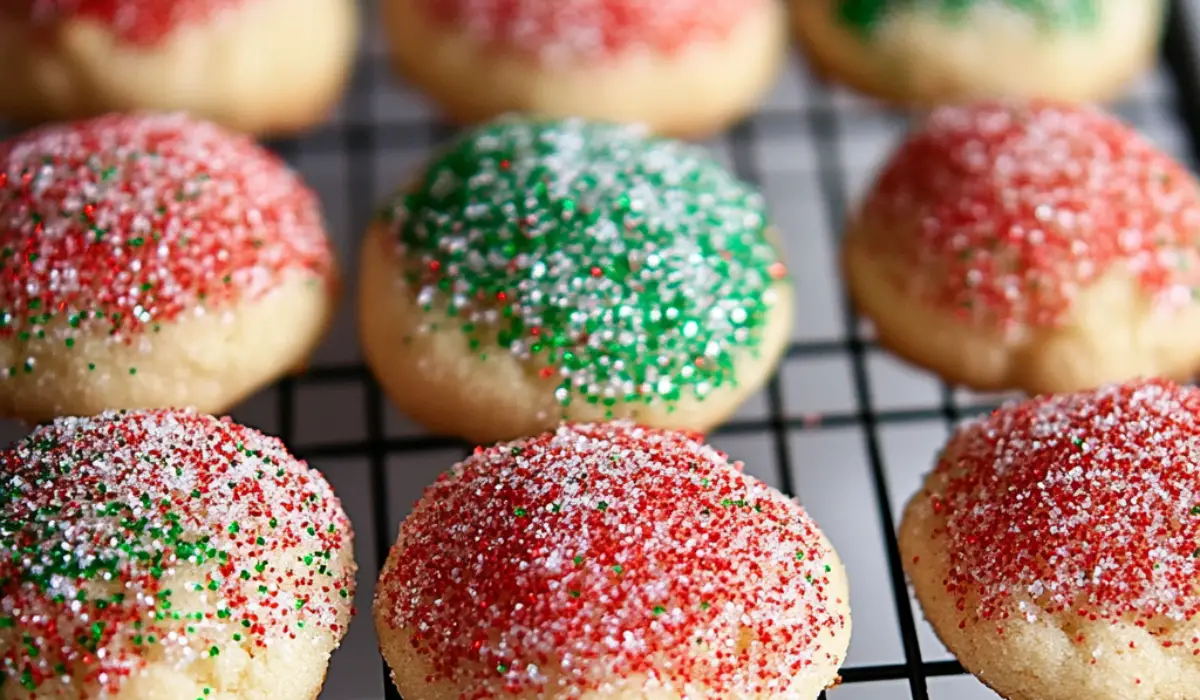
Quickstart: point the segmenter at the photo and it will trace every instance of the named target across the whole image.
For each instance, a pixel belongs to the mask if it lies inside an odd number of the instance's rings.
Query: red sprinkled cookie
[[[1002,407],[990,416],[956,431],[921,491],[909,505],[900,530],[900,547],[923,609],[939,635],[965,666],[1006,697],[1052,700],[1190,698],[1200,678],[1200,390],[1153,379],[1081,393],[1042,397]]]
[[[105,413],[93,418],[63,418],[38,429],[0,455],[0,692],[6,698],[262,698],[308,700],[319,693],[330,654],[344,636],[352,611],[355,567],[350,523],[324,477],[290,455],[279,441],[230,422],[189,412],[169,411]]]
[[[8,415],[37,420],[60,413],[91,414],[103,409],[187,405],[217,412],[304,360],[326,326],[335,285],[335,264],[316,197],[286,165],[248,139],[182,116],[115,116],[35,130],[0,145],[0,408]]]
[[[660,132],[691,137],[717,131],[752,109],[777,75],[787,41],[783,10],[775,0],[430,0],[383,0],[384,21],[397,71],[435,97],[450,117],[463,122],[479,122],[506,112],[526,112],[558,117],[572,116],[611,121],[645,123]]]
[[[358,28],[358,0],[0,0],[0,118],[29,124],[92,117],[111,112],[182,110],[239,131],[260,134],[291,134],[321,122],[340,97],[352,67]]]
[[[478,450],[431,486],[403,525],[380,579],[375,605],[376,628],[399,690],[407,696],[481,698],[515,697],[568,698],[589,692],[641,694],[653,690],[655,697],[815,697],[835,680],[851,635],[846,578],[839,559],[822,533],[795,502],[741,472],[741,466],[687,434],[654,430],[619,423],[563,426],[553,433]]]
[[[648,49],[669,54],[680,52],[697,43],[723,39],[748,14],[760,10],[770,0],[566,0],[550,3],[539,0],[519,0],[504,2],[493,0],[415,0],[421,11],[441,25],[456,28],[480,43],[512,49],[546,60],[605,60],[635,49]]]
[[[178,29],[208,22],[255,0],[174,0],[168,3],[157,0],[0,0],[0,14],[14,20],[26,21],[35,27],[46,27],[77,19],[98,24],[113,33],[120,41],[144,46],[156,44]]]
[[[880,174],[848,236],[845,261],[851,289],[862,311],[876,322],[884,342],[909,359],[978,389],[1022,388],[1035,393],[1072,390],[1146,374],[1187,376],[1200,365],[1200,314],[1194,301],[1200,284],[1200,202],[1195,178],[1181,165],[1123,123],[1098,109],[1047,102],[991,103],[938,109],[903,143]]]

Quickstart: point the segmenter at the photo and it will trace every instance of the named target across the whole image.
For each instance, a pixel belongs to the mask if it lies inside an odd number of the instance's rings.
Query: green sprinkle
[[[769,224],[764,200],[751,186],[736,179],[703,148],[646,135],[637,129],[575,120],[535,120],[508,117],[469,131],[433,162],[416,188],[390,202],[379,218],[390,227],[412,264],[407,273],[423,308],[439,308],[456,320],[469,348],[480,354],[497,345],[541,374],[562,406],[578,401],[612,408],[618,404],[703,398],[716,389],[736,383],[735,358],[758,347],[773,301],[769,292],[785,274],[779,253],[767,239]],[[484,312],[496,315],[494,323],[469,322]],[[717,318],[711,310],[719,305],[726,312]],[[452,236],[463,245],[443,245]]]

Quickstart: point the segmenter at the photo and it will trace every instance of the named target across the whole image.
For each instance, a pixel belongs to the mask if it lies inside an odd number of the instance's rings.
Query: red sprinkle
[[[351,524],[324,477],[290,455],[279,441],[231,422],[184,411],[161,410],[103,414],[94,418],[63,418],[41,428],[0,455],[0,668],[11,692],[18,683],[37,697],[97,697],[118,692],[124,680],[140,672],[148,662],[182,667],[235,646],[255,653],[277,641],[302,635],[331,650],[343,636],[352,611],[355,569],[340,560],[353,543]]]
[[[1127,267],[1150,299],[1168,306],[1189,303],[1200,282],[1200,198],[1195,180],[1183,167],[1120,121],[1094,108],[1039,102],[1024,106],[996,103],[940,108],[900,147],[868,198],[864,213],[871,226],[887,234],[877,241],[918,271],[901,281],[932,302],[954,309],[966,319],[1013,329],[1024,325],[1053,326],[1062,322],[1080,290],[1120,265]]]
[[[182,314],[223,308],[271,292],[285,276],[297,274],[332,282],[333,258],[317,198],[285,164],[249,139],[183,116],[115,116],[45,127],[0,144],[0,337],[39,338],[53,320],[65,333],[92,326],[126,339]]]
[[[545,691],[548,669],[563,669],[553,682],[556,695],[574,697],[612,679],[646,675],[650,684],[682,690],[696,683],[715,697],[780,695],[794,676],[816,661],[839,663],[845,647],[817,640],[820,635],[845,630],[849,622],[835,606],[829,550],[815,525],[796,502],[741,472],[741,466],[687,434],[616,424],[563,426],[554,433],[479,450],[432,485],[403,526],[377,591],[376,610],[385,610],[391,625],[407,631],[437,680],[453,683],[466,700]]]
[[[428,14],[436,21],[459,28],[480,42],[499,45],[551,61],[570,61],[602,59],[637,49],[647,49],[664,53],[675,53],[701,42],[723,40],[743,18],[766,7],[771,0],[553,0],[420,0]]]
[[[1197,588],[1200,531],[1200,390],[1156,379],[1057,397],[1041,397],[1000,408],[988,418],[961,428],[950,441],[935,471],[935,493],[925,492],[943,523],[933,534],[951,560],[945,588],[967,621],[988,620],[1002,628],[1011,615],[1071,614],[1089,620],[1134,622],[1156,635],[1166,635],[1171,621],[1190,620],[1200,612],[1200,592]],[[1192,632],[1170,640],[1175,645],[1195,645]]]
[[[0,0],[0,16],[6,16],[29,22],[35,27],[45,27],[76,19],[83,20],[98,24],[112,31],[122,41],[143,46],[156,45],[180,27],[208,22],[229,10],[238,8],[252,0]]]

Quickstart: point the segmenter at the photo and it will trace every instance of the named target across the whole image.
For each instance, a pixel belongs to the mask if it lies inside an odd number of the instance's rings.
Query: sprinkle
[[[1051,326],[1063,323],[1081,290],[1121,264],[1131,272],[1147,296],[1163,305],[1190,304],[1200,281],[1200,199],[1194,179],[1180,165],[1118,120],[1094,108],[1039,102],[1023,107],[996,103],[937,109],[921,129],[908,139],[884,171],[863,213],[873,229],[888,232],[875,243],[912,265],[915,272],[900,281],[917,294],[958,313],[966,320],[993,324],[1009,330],[1027,325]]]
[[[1046,29],[1092,27],[1099,19],[1100,9],[1097,5],[1097,0],[839,0],[837,10],[839,19],[845,24],[864,34],[869,34],[885,23],[892,12],[917,10],[926,11],[935,11],[946,20],[958,23],[963,21],[965,15],[982,7],[990,9],[1000,8],[1025,14],[1038,22],[1039,26]]]
[[[143,669],[153,645],[156,662],[185,666],[197,657],[215,656],[231,642],[232,627],[244,628],[246,636],[231,643],[263,648],[295,634],[288,626],[304,622],[340,639],[350,616],[349,603],[332,591],[354,589],[354,567],[344,567],[337,556],[353,544],[350,525],[336,497],[320,474],[290,456],[279,441],[233,423],[184,411],[145,411],[60,419],[35,431],[0,456],[0,620],[23,635],[26,645],[0,645],[0,669],[7,678],[22,678],[23,686],[51,698],[62,682],[70,682],[88,698],[118,693],[123,681]],[[268,543],[251,544],[249,534],[264,531],[270,513],[280,520]],[[296,551],[320,553],[322,569],[298,562]],[[263,463],[282,467],[280,476],[261,476]],[[270,559],[269,571],[252,567],[253,561]],[[305,530],[313,522],[323,525],[317,537]],[[180,605],[175,591],[190,592]]]
[[[712,697],[769,696],[819,659],[824,662],[839,652],[818,646],[823,635],[844,630],[848,622],[834,605],[836,593],[825,565],[833,557],[815,525],[798,504],[742,472],[720,453],[684,434],[646,429],[622,422],[599,425],[566,425],[549,434],[476,452],[432,485],[401,528],[400,540],[381,579],[376,605],[392,627],[413,631],[414,650],[433,670],[432,680],[449,683],[470,698],[542,696],[547,678],[524,671],[532,664],[563,669],[555,679],[554,695],[576,698],[598,688],[600,680],[648,673],[660,688],[706,687]],[[724,497],[762,504],[761,510],[717,508]],[[679,652],[699,640],[714,652],[701,657]],[[597,497],[610,504],[603,512],[594,507]],[[530,514],[526,519],[513,516],[518,506]],[[699,488],[700,478],[709,478],[711,489]]]
[[[159,0],[27,0],[14,3],[0,3],[0,15],[22,19],[37,27],[50,26],[78,18],[108,28],[123,42],[144,46],[156,44],[168,37],[179,27],[210,22],[218,18],[224,19],[227,14],[245,4],[249,0],[173,0],[166,2]],[[102,177],[108,180],[112,173],[102,173]]]
[[[0,249],[11,253],[0,260],[0,338],[16,338],[31,347],[47,342],[74,348],[74,339],[84,332],[126,343],[178,316],[224,309],[242,299],[255,299],[273,290],[285,275],[300,273],[315,279],[331,280],[333,260],[316,197],[284,163],[248,139],[181,115],[108,117],[37,129],[0,145]]]
[[[723,40],[746,17],[767,7],[769,0],[553,0],[420,0],[425,12],[434,20],[466,32],[476,41],[518,51],[545,61],[571,63],[601,61],[629,51],[646,49],[661,53],[675,53],[699,43]]]
[[[1068,614],[1091,620],[1135,622],[1154,635],[1168,635],[1167,621],[1191,620],[1200,610],[1200,592],[1195,588],[1200,521],[1191,514],[1200,492],[1200,390],[1156,380],[1055,397],[1043,397],[1002,407],[989,417],[960,429],[949,443],[926,493],[940,525],[933,535],[950,559],[945,588],[969,622],[983,618],[1002,628],[1007,617],[1023,613],[1033,621],[1045,614]],[[1195,646],[1190,634],[1168,642]]]
[[[508,118],[470,132],[434,162],[415,192],[401,195],[381,214],[392,228],[408,268],[408,281],[422,307],[450,315],[480,353],[497,344],[519,360],[549,369],[561,405],[580,400],[610,408],[619,403],[675,402],[686,396],[703,398],[717,388],[737,382],[733,367],[740,354],[756,351],[781,283],[771,269],[780,263],[778,252],[765,237],[769,226],[762,198],[697,147],[647,136],[639,129],[573,121],[536,122]]]

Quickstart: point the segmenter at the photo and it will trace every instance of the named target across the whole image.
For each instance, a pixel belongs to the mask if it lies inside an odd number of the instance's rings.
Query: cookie
[[[656,426],[706,431],[728,417],[768,376],[785,348],[791,327],[791,289],[761,195],[723,169],[703,149],[646,135],[640,128],[588,122],[512,118],[484,125],[460,137],[437,155],[417,180],[387,203],[364,239],[360,274],[359,323],[365,359],[386,393],[405,413],[434,431],[484,443],[539,433],[565,419],[588,421],[625,417]]]
[[[0,454],[0,694],[13,700],[41,698],[133,700],[175,698],[313,700],[320,691],[330,656],[344,635],[352,613],[355,567],[350,523],[324,477],[290,455],[279,441],[233,423],[185,411],[108,412],[92,418],[58,418]]]
[[[0,117],[27,123],[95,117],[109,112],[145,110],[184,111],[240,131],[277,135],[299,131],[323,120],[340,97],[353,64],[358,27],[356,0],[12,0],[0,1]]]
[[[1095,101],[1118,96],[1131,81],[1155,62],[1164,16],[1163,0],[846,0],[791,0],[795,29],[814,66],[827,77],[892,103],[930,106],[982,98],[1043,98],[1070,101]]]
[[[38,422],[59,415],[89,415],[111,408],[194,407],[205,412],[221,412],[304,362],[323,334],[334,306],[336,267],[317,198],[283,162],[246,138],[182,115],[117,115],[38,129],[0,144],[0,415]]]
[[[694,697],[814,699],[835,682],[849,642],[851,624],[845,571],[829,542],[797,502],[741,472],[741,466],[689,435],[621,423],[565,425],[540,436],[478,450],[431,486],[406,519],[381,574],[374,606],[376,629],[396,686],[405,697],[573,698]]]
[[[467,123],[483,121],[507,112],[523,112],[555,117],[579,117],[610,121],[643,123],[666,135],[698,137],[720,130],[752,109],[780,72],[788,32],[783,8],[774,0],[521,0],[499,3],[488,0],[383,0],[383,21],[396,71],[432,96],[450,118]]]
[[[1154,379],[1011,404],[955,432],[920,492],[909,502],[898,534],[904,563],[924,613],[944,643],[970,671],[1008,700],[1183,700],[1195,697],[1200,683],[1200,571],[1200,471],[1195,452],[1200,440],[1200,390]]]
[[[881,344],[949,381],[980,390],[1021,389],[1033,394],[1072,391],[1142,376],[1190,377],[1200,365],[1200,312],[1196,291],[1200,286],[1200,202],[1194,177],[1182,166],[1117,119],[1093,108],[1046,102],[988,103],[937,109],[900,148],[885,167],[847,231],[842,265],[858,308],[875,323]]]

